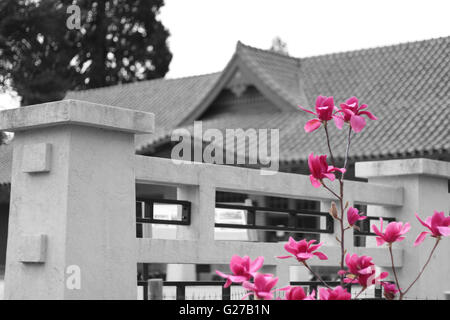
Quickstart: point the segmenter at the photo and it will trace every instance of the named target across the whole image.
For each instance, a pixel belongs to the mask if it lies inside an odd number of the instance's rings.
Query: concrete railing
[[[259,170],[197,163],[174,164],[170,159],[135,156],[134,134],[152,132],[154,119],[152,114],[84,102],[68,100],[0,112],[0,130],[15,131],[11,192],[11,202],[5,284],[5,299],[136,299],[136,279],[137,263],[228,263],[232,254],[256,256],[264,255],[267,263],[280,278],[281,285],[289,282],[289,268],[294,262],[274,258],[283,252],[282,243],[258,243],[214,240],[215,191],[228,191],[320,201],[322,210],[327,212],[332,198],[323,190],[311,188],[308,176],[283,173],[267,176],[260,175]],[[415,221],[414,212],[419,212],[423,216],[431,215],[433,209],[448,212],[450,205],[447,184],[450,174],[449,163],[419,159],[393,161],[357,163],[356,175],[369,178],[369,183],[347,181],[345,193],[350,203],[368,204],[368,215],[394,217],[399,220],[412,222],[413,231],[408,240],[397,246],[394,251],[402,282],[406,282],[418,271],[425,256],[423,249],[412,249],[411,242],[422,227]],[[136,238],[135,201],[135,183],[144,184],[159,184],[177,187],[177,199],[191,201],[191,225],[180,227],[175,240]],[[442,292],[450,290],[450,253],[448,242],[443,241],[430,269],[410,294],[420,297],[443,298]],[[387,268],[391,265],[386,248],[360,248],[348,247],[349,252],[370,255],[380,267]],[[333,235],[323,235],[321,239],[327,243],[323,250],[330,260],[311,263],[323,265],[336,265],[340,254]],[[431,244],[427,242],[422,245],[428,248]]]

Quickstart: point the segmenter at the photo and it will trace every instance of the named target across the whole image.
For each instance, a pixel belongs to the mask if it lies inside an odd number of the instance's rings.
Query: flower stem
[[[393,253],[391,243],[389,246],[389,253],[390,253],[392,269],[394,274],[395,279],[397,287],[397,288],[399,291],[401,297],[403,293],[402,293],[400,285],[398,279],[395,266]]]
[[[331,289],[331,287],[316,273],[312,270],[306,262],[307,261],[302,261],[303,264],[314,276],[328,288]]]
[[[347,169],[347,165],[349,152],[351,143],[352,131],[352,129],[350,125],[349,128],[347,140],[346,150],[344,162],[344,169]],[[344,178],[345,173],[342,173],[341,176],[340,180],[341,182]]]
[[[341,261],[340,263],[342,271],[344,269],[345,251],[345,242],[344,244],[345,236],[345,231],[348,230],[344,228],[344,217],[345,213],[344,204],[344,178],[345,172],[341,174],[339,181],[340,189],[340,203],[341,215],[340,219],[341,239]],[[346,170],[348,158],[351,142],[351,125],[349,128],[347,140],[346,151],[344,163],[344,169]],[[341,275],[341,282],[342,287],[344,284],[344,277],[345,276]]]
[[[355,299],[356,299],[365,291],[367,287],[362,287],[362,288],[359,292],[354,298]]]
[[[341,198],[341,197],[332,190],[327,186],[326,186],[324,182],[322,180],[322,186],[335,196],[340,202]]]
[[[323,126],[325,131],[326,135],[327,144],[330,155],[331,162],[334,167],[335,167],[335,163],[334,158],[331,147],[329,134],[328,131],[327,126],[327,122],[325,122]]]
[[[346,229],[344,229],[344,218],[343,189],[343,181],[341,181],[340,184],[340,204],[341,214],[339,222],[340,222],[341,240],[340,244],[341,246],[341,258],[340,265],[342,271],[344,269],[345,251],[345,233]],[[344,275],[340,275],[341,279],[340,281],[342,287],[344,284]]]
[[[416,278],[403,293],[400,294],[399,300],[402,300],[404,296],[411,288],[417,281],[420,277],[429,263],[438,244],[441,239],[439,238],[441,237],[437,237],[436,240],[436,242],[432,249],[428,258],[426,262],[422,268],[420,272]]]

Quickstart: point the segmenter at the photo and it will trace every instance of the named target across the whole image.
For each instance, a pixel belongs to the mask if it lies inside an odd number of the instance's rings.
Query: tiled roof
[[[158,79],[88,90],[82,91],[72,91],[67,94],[65,99],[85,100],[91,102],[151,112],[155,114],[158,129],[169,128],[180,123],[183,118],[194,109],[209,91],[221,73],[212,73],[203,75],[174,79]]]
[[[221,114],[204,122],[205,127],[228,128],[280,128],[280,156],[282,161],[304,161],[310,152],[326,153],[324,134],[322,130],[306,135],[302,128],[310,115],[297,109],[297,104],[312,107],[317,95],[334,96],[336,104],[352,96],[357,96],[378,117],[378,121],[366,121],[370,124],[352,142],[354,159],[367,159],[445,155],[448,160],[450,147],[450,37],[441,38],[389,46],[304,58],[294,58],[237,43],[236,54],[259,79],[282,99],[292,106],[292,110],[252,115],[232,114]],[[161,79],[76,92],[69,92],[66,98],[83,100],[153,112],[156,118],[156,132],[151,135],[136,136],[136,146],[139,153],[154,144],[168,139],[172,130],[176,127],[203,102],[213,88],[219,84],[221,72],[177,79]],[[344,134],[331,136],[334,143],[343,146],[335,151],[335,157],[344,156]],[[9,166],[10,157],[0,152],[0,166]],[[0,183],[7,180],[0,172]],[[5,147],[5,151],[10,152],[10,147]]]
[[[362,50],[298,59],[289,57],[239,44],[238,49],[261,76],[267,78],[280,93],[289,97],[295,110],[297,105],[295,101],[305,95],[311,108],[314,104],[317,95],[334,95],[336,104],[354,95],[358,97],[362,103],[366,103],[379,120],[374,122],[367,120],[368,126],[352,140],[352,154],[355,159],[366,159],[426,156],[448,154],[450,149],[450,37],[442,38]],[[309,116],[301,111],[294,111],[281,114],[260,114],[251,116],[237,115],[225,116],[221,114],[219,119],[208,120],[207,127],[215,123],[217,128],[266,128],[276,127],[280,128],[280,160],[289,161],[305,160],[310,152],[327,152],[322,130],[307,135],[303,130],[303,126]],[[169,136],[169,130],[152,136],[137,138],[138,149]],[[338,146],[344,146],[345,133],[332,136]],[[343,157],[345,151],[343,147],[335,151],[335,157]],[[295,83],[299,83],[300,87],[295,88]]]
[[[301,59],[277,53],[251,47],[238,42],[237,49],[237,53],[256,72],[260,78],[264,80],[272,89],[278,92],[278,94],[289,102],[294,106],[296,106],[300,103],[305,103],[304,98],[304,93],[301,88],[300,79],[300,69]]]

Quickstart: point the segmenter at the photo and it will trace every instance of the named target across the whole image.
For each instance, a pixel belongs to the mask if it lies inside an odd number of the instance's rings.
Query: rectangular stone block
[[[51,162],[50,164],[51,154],[51,144],[45,143],[39,143],[37,144],[32,144],[24,145],[23,149],[22,162],[22,171],[28,173],[50,172]]]
[[[43,233],[39,235],[24,235],[20,238],[19,257],[20,262],[25,263],[44,263],[46,258],[47,238]]]

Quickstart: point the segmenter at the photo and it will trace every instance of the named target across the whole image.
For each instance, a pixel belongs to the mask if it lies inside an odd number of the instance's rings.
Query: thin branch
[[[327,126],[327,122],[325,122],[323,126],[325,131],[326,135],[327,144],[330,155],[331,162],[334,167],[335,167],[335,162],[331,147],[329,134],[328,131]]]
[[[303,264],[314,276],[328,288],[331,289],[331,287],[316,273],[312,270],[306,262],[307,261],[302,261]]]
[[[435,245],[433,247],[427,260],[420,272],[416,278],[402,294],[401,292],[399,299],[402,300],[404,295],[406,294],[417,281],[420,277],[429,263],[438,244],[441,239],[440,238],[439,236],[438,238],[437,236]]]
[[[362,288],[359,292],[354,298],[355,299],[356,299],[360,296],[359,295],[363,294],[361,293],[365,291],[367,287],[362,287]]]
[[[401,290],[401,289],[397,275],[395,266],[393,253],[391,244],[390,246],[389,244],[389,253],[390,253],[392,269],[394,274],[395,279],[397,287],[397,288],[399,291],[400,295],[402,295],[403,294]]]
[[[350,125],[349,128],[347,140],[346,150],[344,164],[344,168],[347,169],[347,165],[349,152],[351,143],[352,131],[352,129]],[[342,173],[341,176],[340,180],[342,181],[344,178],[345,173]]]
[[[328,187],[327,187],[323,181],[322,182],[322,186],[335,196],[339,201],[341,201],[341,197]]]
[[[339,181],[340,189],[340,198],[339,196],[340,201],[341,215],[340,220],[341,240],[341,260],[340,265],[342,270],[344,268],[345,252],[345,242],[344,244],[345,236],[345,231],[348,230],[344,228],[344,217],[345,213],[344,204],[344,178],[345,172],[341,174]],[[349,126],[347,141],[346,151],[344,163],[344,169],[346,169],[351,142],[351,126]],[[345,276],[341,275],[341,285],[345,284],[344,283],[344,277]]]
[[[341,258],[340,265],[342,271],[344,269],[345,251],[345,236],[344,221],[344,217],[343,192],[343,181],[340,181],[340,202],[341,216],[339,222],[340,222],[341,240],[340,245],[341,243]],[[341,275],[341,279],[340,281],[342,286],[344,283],[344,275]]]

